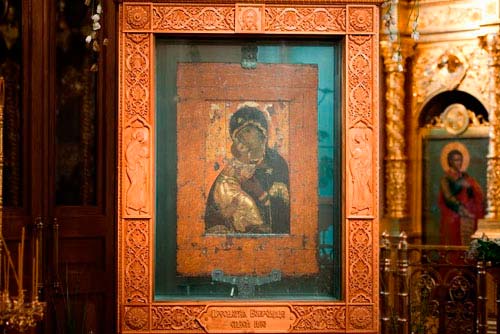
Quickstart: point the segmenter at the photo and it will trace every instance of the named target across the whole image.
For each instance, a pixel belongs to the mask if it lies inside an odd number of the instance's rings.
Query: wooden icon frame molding
[[[220,2],[201,3],[133,2],[122,0],[119,6],[119,80],[118,155],[118,298],[117,319],[119,333],[242,333],[246,330],[207,326],[207,316],[211,311],[244,310],[269,311],[287,315],[284,322],[269,323],[272,328],[258,330],[254,332],[339,333],[378,333],[379,293],[378,259],[379,209],[379,85],[379,58],[378,49],[379,9],[375,0],[355,1],[318,1],[305,5],[305,1],[286,0],[275,3],[268,2],[256,4],[248,3]],[[155,301],[154,296],[154,172],[155,34],[211,34],[240,36],[249,33],[264,37],[269,35],[334,36],[344,38],[342,91],[342,144],[343,150],[342,166],[343,256],[342,301],[285,300],[269,301],[209,301]],[[131,140],[138,140],[142,150],[136,150],[145,166],[145,181],[138,190],[145,195],[138,210],[129,210],[127,195],[131,182],[127,172],[128,161],[133,158],[126,153]],[[245,26],[241,17],[242,13],[249,10],[257,14],[255,25]]]

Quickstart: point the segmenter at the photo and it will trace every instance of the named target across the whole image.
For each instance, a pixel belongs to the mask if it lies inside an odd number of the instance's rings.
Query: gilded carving
[[[137,307],[125,307],[125,325],[129,328],[133,330],[139,330],[147,328],[148,320],[148,313],[145,308]]]
[[[294,306],[294,310],[299,316],[298,320],[293,327],[293,332],[301,332],[305,330],[315,330],[322,331],[329,330],[327,331],[344,330],[346,327],[345,323],[346,317],[346,306]]]
[[[373,203],[372,205],[373,198],[372,195],[374,191],[372,181],[373,179],[370,165],[372,161],[371,130],[367,128],[356,128],[351,130],[351,136],[349,148],[350,157],[349,162],[349,169],[351,185],[351,190],[350,213],[356,215],[367,215],[372,214]]]
[[[348,251],[349,265],[349,273],[348,292],[349,290],[348,300],[352,303],[369,303],[373,301],[374,282],[373,279],[373,260],[371,251],[373,243],[372,232],[372,221],[368,220],[350,220],[350,235]]]
[[[487,61],[487,55],[485,51],[477,48],[477,43],[464,43],[450,47],[446,52],[441,47],[424,48],[420,49],[416,58],[414,70],[414,78],[415,78],[413,90],[416,95],[417,111],[419,106],[430,97],[441,91],[457,89],[468,92],[472,95],[477,96],[484,102],[488,101],[488,81],[483,79],[488,76]]]
[[[481,115],[477,115],[471,110],[466,109],[464,105],[460,104],[452,104],[446,108],[440,116],[436,116],[425,125],[426,128],[440,128],[445,129],[449,134],[456,135],[461,133],[470,127],[478,127],[489,126],[489,122]]]
[[[125,298],[127,303],[147,303],[149,300],[149,285],[150,281],[149,272],[149,260],[150,256],[149,245],[149,220],[125,220],[126,225],[125,248]]]
[[[500,216],[500,156],[488,158],[487,165],[487,180],[488,178],[487,187],[487,201],[489,204],[487,210],[488,214],[488,218],[498,219]]]
[[[138,115],[146,119],[148,117],[150,108],[149,101],[149,95],[150,73],[149,74],[150,63],[149,59],[150,53],[150,46],[149,34],[125,34],[125,66],[124,70],[125,84],[125,112],[129,118]]]
[[[352,306],[349,310],[349,327],[357,330],[364,329],[369,329],[373,328],[373,309],[369,306]]]
[[[126,215],[131,216],[139,216],[148,214],[150,210],[149,190],[150,178],[150,129],[140,120],[136,120],[125,130],[124,141],[126,146],[125,151],[125,169],[128,180],[128,185],[125,198]]]
[[[494,79],[490,83],[490,98],[491,108],[489,117],[490,127],[490,132],[489,153],[487,157],[487,213],[486,218],[493,219],[500,219],[500,120],[500,92],[498,88],[500,85],[500,37],[496,34],[487,36],[485,45],[488,51],[490,58],[489,64],[490,72],[490,77]]]
[[[405,131],[405,114],[404,103],[405,97],[404,90],[400,87],[404,87],[405,75],[402,69],[402,61],[394,52],[395,46],[383,42],[382,47],[382,52],[384,59],[384,68],[386,80],[385,107],[386,153],[385,175],[386,185],[386,216],[393,218],[402,218],[406,216],[406,203],[407,199],[406,178],[406,170],[405,141],[404,135]]]
[[[235,8],[227,6],[211,7],[190,6],[182,7],[156,4],[153,8],[153,29],[157,31],[166,32],[187,32],[191,31],[208,32],[234,32],[235,28]]]
[[[348,15],[349,19],[348,18],[349,30],[351,32],[373,32],[373,7],[349,7],[348,11]]]
[[[197,318],[204,309],[204,305],[190,305],[186,306],[156,306],[152,308],[152,329],[155,330],[201,330],[201,325],[197,322]]]
[[[371,51],[373,39],[372,36],[366,36],[350,35],[348,38],[348,51],[349,55],[348,66],[349,75],[348,86],[348,104],[349,122],[353,125],[362,120],[368,124],[372,124],[372,88],[371,84],[372,76]]]
[[[459,4],[455,5],[450,5],[444,6],[440,4],[436,6],[420,6],[420,11],[418,19],[418,23],[419,31],[424,32],[450,31],[459,29],[463,29],[465,21],[468,26],[474,26],[479,27],[482,19],[482,9],[479,7],[472,7],[472,2],[464,6]],[[479,0],[477,4],[481,3]]]
[[[407,159],[387,159],[385,163],[386,196],[386,215],[391,218],[401,218],[406,217],[407,213],[406,209],[407,201],[406,175]]]
[[[149,29],[150,24],[150,7],[148,6],[130,5],[125,6],[125,7],[126,29],[132,29],[136,30],[145,29]]]

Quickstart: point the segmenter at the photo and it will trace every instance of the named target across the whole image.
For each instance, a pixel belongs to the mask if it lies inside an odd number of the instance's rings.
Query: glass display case
[[[119,258],[119,327],[122,331],[237,333],[378,331],[378,181],[379,177],[378,42],[378,8],[375,0],[362,5],[336,1],[306,5],[292,2],[280,4],[175,4],[156,2],[135,3],[124,1],[120,6],[120,90],[118,166],[119,180],[118,254]]]

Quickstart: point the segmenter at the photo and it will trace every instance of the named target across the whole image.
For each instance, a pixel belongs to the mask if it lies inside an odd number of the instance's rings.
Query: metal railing
[[[416,245],[408,244],[405,232],[396,238],[390,237],[384,233],[381,239],[380,265],[381,273],[381,288],[380,293],[381,315],[381,333],[386,334],[398,333],[405,334],[413,333],[418,334],[476,333],[485,334],[487,329],[486,300],[486,271],[484,263],[471,259],[467,255],[468,248],[463,246]]]

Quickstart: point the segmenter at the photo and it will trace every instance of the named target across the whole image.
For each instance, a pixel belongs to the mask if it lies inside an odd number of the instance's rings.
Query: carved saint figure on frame
[[[467,148],[463,145],[457,142],[452,142],[445,146],[441,153],[441,163],[445,173],[440,182],[440,188],[438,200],[438,204],[441,212],[440,227],[440,238],[441,244],[450,245],[468,245],[471,240],[471,236],[477,228],[477,220],[484,217],[484,212],[483,193],[478,182],[466,172],[469,161],[469,154]]]
[[[349,167],[352,183],[352,194],[351,192],[352,210],[352,214],[362,214],[360,213],[368,214],[371,207],[372,191],[371,187],[370,158],[370,150],[368,146],[368,139],[365,134],[357,133],[353,136],[351,151],[351,158],[349,162]]]
[[[279,153],[268,146],[268,123],[264,114],[257,107],[243,106],[232,115],[229,122],[230,137],[232,141],[231,150],[232,157],[217,177],[211,187],[207,201],[205,216],[205,228],[207,233],[289,233],[290,225],[289,182],[289,172],[287,163]]]
[[[147,198],[148,194],[147,189],[149,151],[148,142],[148,131],[144,128],[138,128],[133,132],[125,153],[126,165],[126,172],[130,182],[130,184],[127,190],[127,199],[126,203],[127,207],[127,214],[143,214],[148,212],[147,205]]]

